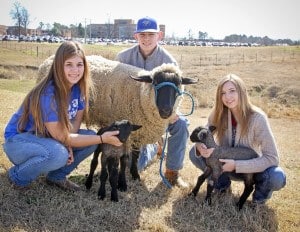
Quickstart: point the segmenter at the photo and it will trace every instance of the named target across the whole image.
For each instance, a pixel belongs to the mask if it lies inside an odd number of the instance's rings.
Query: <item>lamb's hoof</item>
[[[211,198],[206,198],[205,201],[208,205],[211,205],[212,201],[211,202]]]
[[[92,186],[92,182],[90,181],[86,181],[85,184],[87,190],[90,190]]]
[[[127,185],[118,185],[118,189],[122,192],[126,192],[127,190]]]
[[[138,174],[136,175],[132,175],[133,180],[139,180],[140,182],[140,175]]]
[[[98,195],[98,200],[104,200],[105,196],[106,195]]]
[[[113,198],[112,196],[111,201],[116,202],[120,201],[117,199],[119,198]]]
[[[243,204],[242,204],[239,202],[237,202],[236,205],[239,211],[243,208]]]

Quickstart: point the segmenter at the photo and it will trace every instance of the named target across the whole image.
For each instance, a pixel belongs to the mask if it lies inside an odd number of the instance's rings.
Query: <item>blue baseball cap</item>
[[[137,24],[135,33],[148,32],[158,32],[160,31],[156,21],[155,19],[148,17],[143,18],[139,19]]]

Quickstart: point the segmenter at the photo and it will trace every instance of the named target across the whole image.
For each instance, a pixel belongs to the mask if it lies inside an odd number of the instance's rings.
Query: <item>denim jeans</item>
[[[255,188],[253,194],[253,202],[262,203],[271,198],[273,191],[278,191],[286,185],[286,176],[282,168],[275,166],[267,168],[264,172],[254,174],[254,178]],[[229,187],[231,183],[231,179],[234,180],[242,181],[242,176],[238,173],[231,173],[224,173],[219,177],[218,181],[214,187],[219,190],[224,190]],[[196,156],[195,146],[193,146],[189,153],[190,160],[195,166],[203,171],[205,170],[206,166],[204,158]]]
[[[177,171],[183,168],[183,164],[186,147],[187,141],[189,134],[187,127],[188,126],[188,122],[186,118],[181,115],[178,120],[174,124],[169,124],[168,129],[170,135],[168,138],[167,154],[166,163],[166,168]],[[147,144],[140,149],[140,153],[138,163],[138,171],[143,170],[149,163],[153,159],[157,152],[157,144]]]
[[[63,180],[69,174],[86,158],[95,151],[97,145],[78,148],[73,148],[74,161],[71,165],[66,165],[68,157],[68,151],[65,146],[56,140],[49,138],[38,137],[31,133],[21,133],[10,138],[3,144],[3,148],[9,159],[14,165],[9,169],[8,173],[10,180],[19,186],[28,186],[31,182],[35,180],[42,174],[47,174],[47,178],[54,181],[59,180]],[[78,133],[89,135],[96,134],[93,130],[88,130],[80,129]]]

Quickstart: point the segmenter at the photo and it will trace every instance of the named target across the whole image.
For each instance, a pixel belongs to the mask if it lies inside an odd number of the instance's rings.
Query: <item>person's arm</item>
[[[119,134],[119,131],[108,131],[110,132],[106,132],[100,136],[98,135],[83,135],[74,133],[70,133],[69,136],[69,143],[68,145],[72,147],[80,147],[94,145],[102,143],[106,143],[111,144],[115,146],[121,146],[122,144],[116,136],[117,135]],[[53,138],[61,142],[62,143],[64,143],[64,140],[61,123],[57,122],[46,122],[45,125],[48,131]]]
[[[277,149],[274,137],[272,132],[268,121],[267,116],[261,114],[257,114],[253,120],[254,121],[250,128],[249,135],[249,140],[252,140],[250,145],[257,144],[260,150],[261,156],[250,160],[239,160],[235,161],[235,169],[237,173],[254,173],[261,172],[268,168],[272,166],[278,166],[279,162],[278,152]]]
[[[80,128],[83,118],[84,112],[83,110],[79,110],[78,112],[77,110],[77,113],[75,117],[72,121],[72,127],[70,132],[73,133],[77,133]]]

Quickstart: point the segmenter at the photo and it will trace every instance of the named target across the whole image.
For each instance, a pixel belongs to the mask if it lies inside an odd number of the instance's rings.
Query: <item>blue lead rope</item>
[[[179,96],[184,95],[184,94],[190,97],[192,101],[192,108],[190,113],[188,114],[180,114],[180,116],[187,116],[191,115],[194,111],[194,100],[191,94],[187,92],[181,91],[179,89],[174,83],[170,82],[163,82],[155,86],[154,84],[155,96],[156,98],[157,96],[157,91],[164,86],[171,86],[176,90],[177,94],[178,94],[176,98]],[[166,130],[166,135],[162,151],[162,154],[160,160],[160,167],[159,172],[164,184],[169,188],[172,188],[172,186],[165,176],[164,175],[162,171],[162,165],[165,155],[165,149],[167,141],[168,131],[168,127]]]
[[[194,110],[194,100],[191,94],[187,92],[183,91],[180,91],[180,90],[174,83],[170,82],[163,82],[157,85],[153,85],[155,93],[155,97],[157,97],[157,91],[161,88],[165,86],[170,86],[174,88],[176,90],[177,94],[176,98],[182,95],[186,95],[191,98],[192,104],[192,108],[190,113],[186,114],[181,114],[180,112],[179,116],[188,116],[192,114],[193,114]]]
[[[162,165],[165,155],[165,149],[167,141],[168,133],[168,129],[167,127],[166,132],[165,140],[164,142],[161,156],[160,161],[160,167],[159,172],[164,184],[169,188],[170,188],[171,190],[172,186],[165,176],[164,175],[162,171]]]

